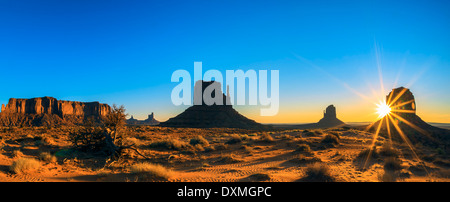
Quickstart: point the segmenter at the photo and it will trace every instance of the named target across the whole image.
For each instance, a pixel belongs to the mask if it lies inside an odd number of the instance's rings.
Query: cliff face
[[[110,106],[106,104],[102,104],[98,102],[87,102],[65,101],[50,97],[39,97],[41,98],[22,99],[10,98],[8,103],[6,107],[2,107],[2,112],[9,113],[37,114],[55,114],[63,117],[67,115],[86,116],[104,116],[111,111]]]
[[[30,120],[31,125],[41,125],[37,119],[44,117],[54,117],[53,119],[61,118],[61,120],[65,120],[69,122],[75,122],[79,123],[86,118],[91,117],[98,119],[106,115],[111,111],[111,107],[106,104],[102,104],[98,102],[86,102],[68,101],[58,100],[52,97],[38,97],[40,98],[22,99],[10,98],[8,103],[6,106],[2,105],[1,112],[3,119],[11,119],[15,117],[26,117],[27,120]],[[4,125],[5,121],[3,121]]]

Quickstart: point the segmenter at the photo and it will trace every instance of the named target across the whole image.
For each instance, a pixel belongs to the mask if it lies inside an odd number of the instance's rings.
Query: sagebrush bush
[[[269,143],[274,141],[274,139],[271,135],[267,133],[263,133],[260,137],[260,141],[266,142]]]
[[[209,142],[202,136],[199,135],[199,136],[192,138],[189,143],[194,146],[198,144],[203,145],[201,146],[205,147],[209,146]]]
[[[143,181],[166,181],[170,179],[173,175],[174,173],[172,170],[168,169],[161,165],[149,163],[139,163],[132,165],[130,168],[131,173],[135,174]]]
[[[228,144],[234,144],[242,142],[242,140],[241,136],[240,136],[236,134],[232,134],[231,136],[230,134],[230,139],[225,143]]]
[[[331,182],[336,180],[334,178],[331,174],[329,167],[322,163],[315,163],[308,165],[305,172],[307,176],[305,177],[309,180],[307,181],[327,182]]]
[[[104,148],[106,144],[105,139],[106,138],[105,133],[107,132],[104,128],[92,126],[86,126],[78,128],[74,131],[70,132],[69,136],[70,140],[75,148],[86,151],[99,151]]]
[[[305,152],[307,153],[311,152],[310,146],[307,144],[301,144],[297,145],[297,147],[295,151],[301,152]]]
[[[55,162],[57,161],[57,157],[53,155],[48,152],[42,152],[39,156],[39,160],[46,162],[53,163],[51,162]]]
[[[390,158],[385,159],[384,164],[384,170],[395,171],[401,170],[402,168],[401,163],[402,163],[400,159],[392,157],[388,157]]]
[[[366,148],[360,151],[357,156],[356,159],[365,159],[369,157],[374,159],[378,158],[379,155],[377,150],[376,147],[372,147],[372,149],[368,148]],[[370,154],[370,157],[369,156]]]
[[[167,139],[151,143],[150,146],[152,148],[164,148],[170,150],[174,150],[181,151],[185,150],[192,149],[192,145],[186,143],[177,139],[171,138],[167,138]]]
[[[391,144],[387,142],[385,142],[379,151],[379,154],[383,156],[390,157],[395,157],[399,155],[400,153],[400,152],[393,148]]]
[[[40,162],[37,160],[30,158],[20,158],[13,162],[11,166],[9,167],[10,171],[17,174],[34,170],[40,167]]]
[[[328,134],[326,135],[325,135],[323,139],[321,141],[322,144],[332,145],[337,146],[335,145],[339,145],[340,142],[339,141],[338,137],[334,135]]]

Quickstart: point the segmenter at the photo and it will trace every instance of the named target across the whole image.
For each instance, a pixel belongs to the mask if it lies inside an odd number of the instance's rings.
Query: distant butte
[[[334,128],[340,127],[347,126],[344,122],[338,119],[337,116],[336,108],[334,105],[330,105],[324,110],[323,114],[323,118],[319,120],[320,121],[316,123],[302,124],[272,124],[272,126],[276,128],[287,129],[305,129]]]
[[[388,137],[390,132],[392,136],[392,139],[402,141],[403,137],[402,138],[397,129],[392,122],[393,121],[398,128],[405,134],[409,141],[415,144],[420,143],[420,144],[444,149],[446,152],[450,152],[450,130],[443,129],[432,126],[421,119],[416,113],[417,107],[413,93],[408,88],[400,87],[392,90],[386,97],[386,101],[391,107],[390,121],[389,127],[387,126],[385,118],[378,120],[370,125],[370,131],[374,132],[381,122],[380,135]]]
[[[126,120],[126,123],[129,125],[159,125],[157,124],[161,123],[154,118],[154,113],[152,112],[148,117],[146,120],[138,120],[131,116],[131,118]]]
[[[324,112],[324,117],[315,125],[320,128],[327,128],[343,126],[345,125],[345,123],[337,118],[336,111],[336,107],[335,109],[334,105],[329,105]]]

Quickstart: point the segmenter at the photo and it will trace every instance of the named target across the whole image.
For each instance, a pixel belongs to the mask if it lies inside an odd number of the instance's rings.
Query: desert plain
[[[123,145],[129,145],[131,149],[125,149],[120,156],[111,161],[111,156],[101,151],[87,151],[77,148],[73,143],[71,135],[82,126],[40,127],[0,127],[0,182],[160,182],[164,181],[177,182],[307,182],[315,181],[336,182],[448,182],[450,175],[450,158],[441,148],[433,148],[419,144],[413,145],[414,151],[405,142],[393,141],[380,134],[374,141],[374,134],[359,128],[346,127],[323,129],[289,129],[255,130],[224,128],[177,128],[153,126],[125,126],[123,133]]]

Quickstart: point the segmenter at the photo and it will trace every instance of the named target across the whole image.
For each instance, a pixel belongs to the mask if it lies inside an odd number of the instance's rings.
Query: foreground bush
[[[325,135],[323,139],[322,138],[321,143],[326,145],[329,146],[335,146],[340,144],[339,140],[337,136],[330,134],[326,134],[328,135]]]
[[[205,147],[209,146],[209,142],[202,136],[198,135],[200,136],[195,137],[190,140],[190,144],[194,146],[198,144],[199,144]]]
[[[175,150],[179,151],[188,150],[192,149],[192,145],[188,144],[185,142],[179,140],[177,139],[170,138],[163,140],[154,142],[150,144],[150,147],[153,148],[161,148],[171,150]]]
[[[306,169],[306,175],[305,180],[307,181],[326,182],[332,182],[336,180],[332,177],[329,167],[322,163],[313,163],[315,164],[310,164]]]
[[[40,162],[37,160],[29,158],[20,158],[13,162],[9,169],[10,169],[10,171],[17,174],[34,170],[40,167]]]
[[[131,166],[130,169],[131,173],[138,175],[139,179],[143,181],[167,181],[169,178],[173,176],[173,171],[164,167],[164,166],[156,164],[148,163],[139,163]]]

